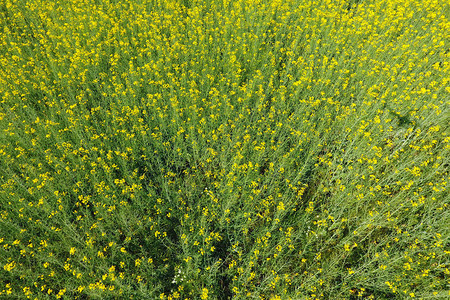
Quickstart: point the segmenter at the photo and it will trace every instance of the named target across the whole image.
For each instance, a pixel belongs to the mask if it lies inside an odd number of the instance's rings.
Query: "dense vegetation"
[[[216,0],[109,0],[0,0],[0,298],[5,299],[232,299],[346,299],[449,298],[450,241],[449,186],[450,130],[450,2],[443,0],[323,0]]]

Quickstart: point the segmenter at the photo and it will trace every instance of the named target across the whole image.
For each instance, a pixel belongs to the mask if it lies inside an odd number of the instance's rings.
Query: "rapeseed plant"
[[[376,299],[449,297],[449,202],[450,112],[450,37],[449,2],[440,0],[326,1],[206,0],[74,1],[6,0],[0,3],[0,292],[2,298],[59,299],[102,298],[201,299]]]

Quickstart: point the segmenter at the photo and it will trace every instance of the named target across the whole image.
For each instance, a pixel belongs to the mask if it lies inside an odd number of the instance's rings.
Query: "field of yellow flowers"
[[[450,1],[443,0],[152,0],[0,0],[0,299],[402,299],[407,298],[448,299],[450,282],[450,129]]]

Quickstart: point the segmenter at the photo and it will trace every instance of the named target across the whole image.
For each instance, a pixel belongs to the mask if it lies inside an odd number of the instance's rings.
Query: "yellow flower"
[[[207,288],[203,288],[201,296],[201,299],[207,299],[208,297],[208,290]]]
[[[15,268],[16,264],[13,260],[12,262],[11,262],[8,264],[4,265],[4,270],[9,271],[10,271]]]

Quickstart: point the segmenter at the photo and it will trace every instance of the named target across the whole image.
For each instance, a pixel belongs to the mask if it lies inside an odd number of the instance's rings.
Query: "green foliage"
[[[450,121],[449,4],[445,1],[230,1],[93,1],[4,1],[0,5],[0,150],[0,298],[67,299],[339,299],[448,298],[450,218],[448,193],[450,145]]]

